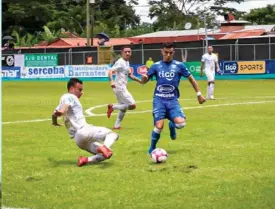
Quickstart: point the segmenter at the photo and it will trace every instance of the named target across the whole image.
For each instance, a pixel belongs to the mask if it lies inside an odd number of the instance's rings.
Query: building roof
[[[237,39],[247,37],[255,36],[259,36],[265,33],[265,30],[263,29],[258,29],[254,30],[244,30],[236,31],[229,33],[219,39]]]
[[[56,46],[58,45],[62,46],[75,47],[79,46],[81,47],[86,46],[87,40],[86,38],[60,38],[60,39],[53,43],[49,45],[48,46],[48,47],[52,46]],[[133,42],[126,38],[112,38],[107,42],[105,44],[106,46],[123,45],[131,44]],[[95,38],[93,38],[93,46],[99,46],[98,43],[99,39]],[[64,43],[61,43],[62,42]]]
[[[183,30],[165,31],[159,31],[151,33],[141,35],[132,37],[133,38],[144,38],[151,37],[149,38],[158,37],[174,37],[183,36],[196,35],[200,35],[205,33],[205,29],[204,28],[201,28],[197,29],[187,30]],[[215,34],[219,33],[219,29],[209,29],[206,31],[210,34],[216,33]]]

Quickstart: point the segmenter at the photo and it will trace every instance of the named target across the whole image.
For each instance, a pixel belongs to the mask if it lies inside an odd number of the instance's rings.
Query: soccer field
[[[127,115],[122,123],[119,140],[113,145],[114,156],[109,160],[95,165],[77,167],[78,155],[89,156],[87,152],[80,150],[69,137],[64,127],[53,127],[50,120],[52,112],[58,103],[60,97],[66,90],[66,82],[3,82],[3,157],[2,204],[7,207],[38,209],[183,209],[238,209],[266,209],[275,208],[275,80],[216,81],[216,100],[199,105],[196,99],[196,94],[187,80],[180,83],[181,98],[180,102],[187,117],[187,126],[178,132],[178,138],[174,141],[170,140],[167,120],[158,146],[165,149],[169,155],[166,164],[152,164],[147,154],[153,123],[151,109],[152,96],[155,83],[151,82],[143,86],[133,82],[129,82],[129,90],[137,101],[137,109]],[[109,120],[106,116],[106,105],[116,101],[108,82],[84,82],[84,94],[81,99],[83,107],[91,116],[86,118],[88,122],[99,126],[112,127],[116,118],[115,113]],[[206,81],[199,81],[200,89],[205,93]]]

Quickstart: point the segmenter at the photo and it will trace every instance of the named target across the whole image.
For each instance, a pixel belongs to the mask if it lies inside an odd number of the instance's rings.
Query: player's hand
[[[57,118],[56,113],[55,115],[54,113],[52,116],[52,125],[57,126],[63,126],[59,124],[58,125]]]
[[[220,73],[220,68],[217,68],[217,72]]]
[[[114,80],[113,82],[112,80],[110,84],[112,88],[116,88]]]
[[[206,99],[201,95],[199,96],[198,97],[199,104],[204,104],[202,103],[206,102]]]

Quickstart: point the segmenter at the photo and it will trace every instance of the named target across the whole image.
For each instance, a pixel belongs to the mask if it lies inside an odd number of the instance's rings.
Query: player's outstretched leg
[[[155,148],[156,150],[156,146],[160,138],[160,135],[164,125],[164,120],[159,120],[161,121],[157,121],[155,126],[152,132],[151,137],[151,143],[150,147],[148,151],[149,155]]]
[[[109,129],[102,127],[97,127],[97,132],[95,132],[95,137],[97,140],[104,141],[104,144],[97,142],[92,142],[88,143],[88,147],[85,148],[85,150],[96,155],[89,157],[84,157],[80,156],[78,159],[78,166],[82,166],[88,164],[97,163],[105,160],[111,158],[112,154],[113,154],[111,148],[111,147],[114,143],[119,137],[118,133],[113,132]]]

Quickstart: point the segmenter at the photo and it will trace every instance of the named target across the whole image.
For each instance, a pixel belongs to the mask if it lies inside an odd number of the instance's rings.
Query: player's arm
[[[113,79],[113,75],[115,71],[112,67],[111,69],[108,70],[108,75],[111,87],[114,88],[115,88],[115,84]]]
[[[114,76],[115,72],[117,72],[120,67],[121,69],[121,64],[119,60],[115,62],[115,63],[111,68],[110,70],[109,68],[108,75],[111,87],[114,88],[115,88],[115,83],[113,79],[113,74]]]
[[[201,93],[198,85],[196,81],[192,75],[191,74],[188,78],[189,81],[192,85],[197,95],[199,103],[202,104],[206,101],[204,97],[203,97]]]
[[[133,80],[141,84],[142,84],[142,83],[141,79],[140,79],[133,75],[133,74],[129,68],[129,72],[128,77]]]
[[[218,59],[216,55],[216,60],[215,61],[217,72],[220,72],[220,69]]]
[[[201,61],[200,75],[202,78],[203,76],[203,70],[205,63],[205,59],[203,55]]]
[[[199,103],[202,104],[206,101],[205,99],[202,95],[199,88],[197,83],[196,81],[190,72],[183,63],[182,65],[181,63],[180,70],[180,74],[185,77],[188,78],[189,82],[191,83],[193,87],[196,92],[198,99]]]
[[[203,76],[203,72],[204,64],[205,64],[202,60],[201,62],[200,75],[202,78]]]
[[[156,71],[156,66],[154,63],[149,70],[148,69],[147,73],[142,75],[141,82],[142,84],[146,84],[149,80],[151,78],[155,75]]]
[[[57,107],[52,115],[52,125],[57,126],[61,126],[57,121],[58,117],[60,117],[65,114],[68,110],[69,106],[68,104],[63,104],[60,108],[60,106]]]

